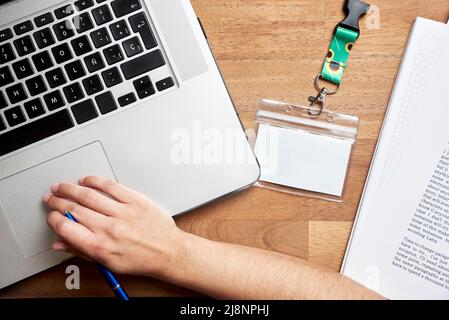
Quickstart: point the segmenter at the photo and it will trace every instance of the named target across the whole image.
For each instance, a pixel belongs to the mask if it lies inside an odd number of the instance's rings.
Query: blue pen
[[[125,300],[128,301],[129,297],[124,289],[120,284],[113,273],[101,264],[95,262],[96,265],[99,270],[103,275],[106,280],[113,291],[117,299],[121,300]],[[77,221],[73,216],[72,214],[67,211],[65,211],[65,213],[66,217],[75,222],[77,222]]]

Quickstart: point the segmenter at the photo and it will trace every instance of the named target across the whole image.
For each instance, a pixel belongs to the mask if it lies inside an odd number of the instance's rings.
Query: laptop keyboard
[[[168,64],[162,48],[157,39],[148,14],[140,0],[82,0],[71,2],[9,26],[0,29],[0,157],[37,142],[87,123],[91,123],[131,105],[156,96],[176,87],[174,75]]]

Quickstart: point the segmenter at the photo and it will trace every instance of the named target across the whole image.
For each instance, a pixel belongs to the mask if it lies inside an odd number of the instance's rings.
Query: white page
[[[448,177],[439,187],[438,195],[449,188],[449,165],[441,165],[440,161],[444,154],[449,160],[449,98],[441,93],[447,91],[446,76],[449,72],[449,63],[446,59],[441,65],[428,91],[421,99],[419,111],[411,122],[410,129],[397,151],[398,155],[392,165],[392,174],[384,189],[384,195],[381,202],[373,212],[368,212],[361,225],[357,225],[357,239],[351,245],[351,253],[345,264],[344,274],[371,288],[390,299],[449,299],[449,231],[445,231],[446,225],[449,229],[449,200],[439,200],[441,209],[435,211],[420,209],[424,214],[417,211],[430,180],[438,165],[443,166],[437,172],[448,172]],[[435,243],[417,235],[415,226],[425,214],[427,224],[435,228],[435,233],[448,233]],[[409,241],[413,243],[407,253],[398,253],[406,247],[400,244]],[[401,254],[405,255],[412,266],[407,268],[403,261],[397,261]],[[422,224],[420,234],[429,235],[430,227]],[[446,55],[449,51],[449,41],[445,42],[445,47],[441,53]],[[441,217],[441,212],[448,217],[441,219],[441,226],[434,216]],[[410,272],[409,268],[421,272],[419,276]],[[423,255],[419,252],[428,250],[434,250],[433,254],[426,253]],[[421,265],[423,256],[429,268]],[[434,258],[438,258],[435,266],[431,266]],[[440,275],[436,280],[432,277],[440,271]],[[439,287],[435,282],[442,283],[444,287]],[[393,265],[394,261],[403,268]],[[447,28],[446,35],[449,40],[449,32]],[[415,253],[416,259],[410,259]]]
[[[392,164],[396,158],[399,146],[406,138],[410,123],[420,108],[418,101],[428,87],[433,74],[438,67],[441,59],[445,59],[441,54],[441,48],[444,43],[444,38],[447,31],[444,24],[421,18],[417,18],[411,33],[391,98],[378,144],[362,198],[350,243],[357,240],[358,227],[369,214],[374,211],[374,207],[380,202],[385,190],[385,185],[391,176]],[[349,246],[345,261],[350,259],[351,251]]]
[[[328,137],[309,133],[302,131],[282,128],[261,124],[259,127],[255,151],[261,165],[262,174],[260,180],[267,182],[320,193],[337,196],[342,196],[353,141]]]
[[[407,91],[400,93],[404,95],[400,123],[396,124],[396,131],[392,138],[390,148],[387,154],[387,161],[384,170],[381,183],[378,187],[380,192],[377,193],[375,204],[381,203],[384,193],[385,187],[385,183],[388,183],[390,176],[395,169],[392,165],[399,154],[397,151],[403,143],[406,143],[406,137],[413,128],[412,121],[416,115],[424,110],[428,110],[426,105],[419,103],[423,95],[434,85],[435,75],[442,65],[448,58],[442,53],[447,43],[447,27],[444,23],[418,18],[416,22],[417,33],[415,42],[412,51],[417,53],[413,64],[411,74],[407,77],[408,82]]]

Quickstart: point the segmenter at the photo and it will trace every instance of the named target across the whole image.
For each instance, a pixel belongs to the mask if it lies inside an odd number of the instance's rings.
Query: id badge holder
[[[273,100],[264,99],[259,102],[256,114],[256,135],[253,147],[261,168],[261,177],[255,186],[282,192],[342,203],[354,145],[356,142],[359,124],[359,117],[338,113],[322,109],[314,109],[309,106],[301,106]]]
[[[337,93],[340,87],[343,75],[346,69],[351,50],[360,35],[359,21],[368,11],[371,5],[359,0],[346,0],[343,8],[347,17],[336,26],[333,38],[323,64],[322,70],[315,79],[314,85],[319,94],[309,98],[310,106],[304,106],[266,99],[261,100],[256,111],[256,136],[254,144],[254,151],[261,167],[261,177],[256,185],[260,187],[292,194],[312,197],[342,203],[354,145],[356,142],[359,124],[359,117],[333,112],[325,106],[326,98]],[[337,87],[330,89],[329,85]]]

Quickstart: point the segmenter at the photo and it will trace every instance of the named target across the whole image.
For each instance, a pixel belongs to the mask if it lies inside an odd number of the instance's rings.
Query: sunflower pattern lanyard
[[[359,21],[368,11],[371,6],[359,0],[346,0],[345,5],[345,12],[347,16],[344,20],[337,25],[332,42],[330,47],[321,72],[315,79],[315,87],[319,93],[316,97],[310,97],[310,114],[319,116],[324,109],[325,100],[327,96],[338,92],[345,69],[353,46],[360,35]],[[320,81],[326,81],[336,86],[336,90],[330,91],[325,87],[320,85]]]

